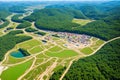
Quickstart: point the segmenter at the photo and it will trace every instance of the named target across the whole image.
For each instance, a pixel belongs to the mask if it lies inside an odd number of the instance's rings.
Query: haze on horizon
[[[0,0],[1,1],[102,1],[100,0]],[[104,1],[120,1],[118,0],[101,0]]]

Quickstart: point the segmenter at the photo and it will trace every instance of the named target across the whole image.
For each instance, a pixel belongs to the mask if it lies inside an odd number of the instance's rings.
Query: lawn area
[[[22,43],[18,44],[18,45],[20,48],[29,49],[33,47],[41,44],[41,42],[37,40],[33,39],[32,40],[26,41]]]
[[[17,58],[13,57],[11,55],[7,56],[7,58],[5,62],[4,60],[4,64],[14,64],[25,60],[25,58]]]
[[[57,57],[64,58],[75,56],[79,54],[72,50],[65,50],[57,53],[48,52],[47,50],[46,55],[53,57]]]
[[[37,59],[34,66],[38,65],[44,61],[44,59]]]
[[[80,51],[85,54],[90,54],[94,51],[89,47],[87,47],[80,50]]]
[[[95,44],[91,45],[91,48],[95,50],[101,45],[105,42],[102,40],[98,40]]]
[[[33,49],[29,50],[30,54],[34,54],[42,51],[43,49],[39,46],[34,47]]]
[[[74,23],[80,24],[81,26],[86,25],[86,24],[94,21],[95,20],[85,19],[75,19],[75,18],[71,21]]]
[[[52,52],[57,52],[62,50],[62,48],[58,46],[56,46],[50,49],[48,50]]]
[[[30,60],[24,63],[14,66],[11,67],[6,70],[2,73],[0,77],[1,79],[2,80],[16,80],[28,69],[31,65],[33,61],[33,59]]]
[[[46,56],[42,53],[36,56],[38,58],[50,58]]]

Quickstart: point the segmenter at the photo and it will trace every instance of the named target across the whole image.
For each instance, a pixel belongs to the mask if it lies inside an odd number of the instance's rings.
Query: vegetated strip
[[[24,41],[32,39],[32,37],[28,36],[16,36],[17,34],[21,34],[24,32],[21,30],[14,30],[16,31],[12,31],[5,35],[0,37],[0,61],[2,61],[6,52],[13,48],[16,44]]]

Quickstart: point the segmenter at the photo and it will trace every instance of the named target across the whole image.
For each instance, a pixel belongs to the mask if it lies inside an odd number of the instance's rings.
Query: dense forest
[[[14,22],[16,22],[21,23],[25,21],[21,19],[18,18],[24,15],[20,14],[17,14],[13,16],[11,20]]]
[[[16,44],[27,40],[32,39],[32,37],[28,36],[19,36],[16,34],[21,34],[24,32],[20,30],[14,30],[16,31],[12,31],[5,35],[0,37],[0,61],[2,61],[6,52],[13,48]]]
[[[9,20],[8,22],[5,18],[11,14],[8,9],[9,8],[4,7],[6,6],[1,6],[1,3],[0,5],[0,22],[2,19],[3,23],[3,24],[0,25],[0,28],[3,28],[5,27],[9,24]]]
[[[91,56],[81,59],[80,59],[77,61],[73,62],[73,64],[72,65],[63,79],[64,80],[120,80],[120,48],[119,50],[120,46],[120,39],[116,39],[118,40],[113,41],[109,43],[108,43],[104,46],[95,54]],[[60,78],[57,76],[60,76],[62,72],[63,74],[64,69],[63,67],[63,70],[61,69],[55,72],[50,79],[54,80],[58,80]]]
[[[39,31],[37,29],[30,27],[29,27],[24,30],[27,32],[34,32]]]
[[[66,68],[67,67],[62,67],[64,68],[60,68],[59,71],[55,71],[52,76],[52,78],[51,76],[49,80],[59,80],[61,76],[63,73],[64,70],[65,72]]]
[[[120,16],[119,12],[120,14],[119,8],[120,10],[120,3],[119,5],[115,5],[106,9],[103,8],[106,8],[108,6],[109,2],[107,3],[96,4],[96,5],[84,3],[84,4],[77,2],[79,3],[69,3],[65,4],[53,5],[48,6],[44,9],[40,10],[35,10],[31,15],[24,18],[24,20],[33,21],[35,21],[35,26],[40,29],[50,30],[57,31],[70,32],[74,33],[85,34],[93,36],[100,38],[104,40],[108,40],[118,36],[120,35]],[[73,18],[82,19],[92,19],[96,20],[83,26],[80,25],[75,23],[72,23]],[[115,3],[113,2],[113,4],[117,4]]]
[[[20,13],[24,13],[26,11],[24,9],[27,7],[20,5],[13,5],[15,6],[11,6],[9,9],[10,12]]]
[[[0,29],[6,27],[10,22],[9,21],[5,19],[0,19],[4,22],[2,23],[4,24],[0,25]]]
[[[46,35],[46,33],[41,31],[36,31],[38,32],[34,32],[34,34],[42,35],[42,36]]]
[[[24,22],[20,24],[15,28],[20,29],[30,27],[32,24],[30,22],[26,21],[24,21]]]

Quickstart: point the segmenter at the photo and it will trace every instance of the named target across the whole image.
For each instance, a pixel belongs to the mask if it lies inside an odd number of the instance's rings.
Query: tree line
[[[14,46],[15,48],[15,45],[19,43],[27,40],[32,39],[32,37],[28,36],[16,36],[16,34],[21,34],[24,32],[20,30],[14,30],[16,31],[12,31],[5,35],[0,37],[0,61],[2,61],[4,57],[5,53],[12,49]]]

